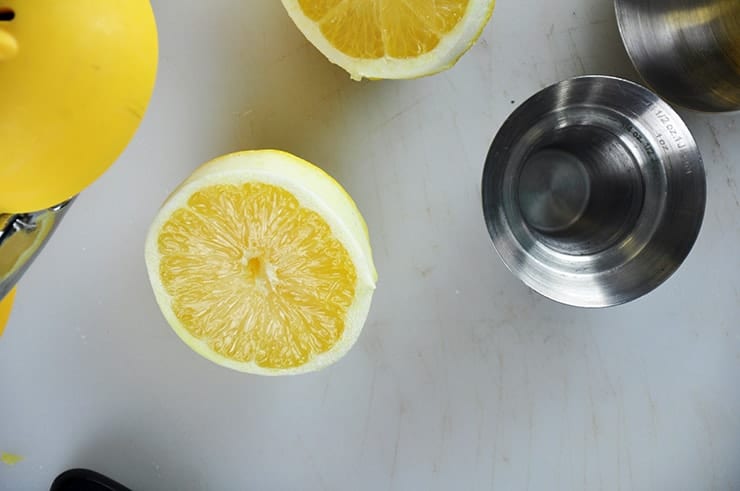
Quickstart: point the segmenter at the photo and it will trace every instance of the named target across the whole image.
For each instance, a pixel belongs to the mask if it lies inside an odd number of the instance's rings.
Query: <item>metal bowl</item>
[[[615,0],[615,5],[619,29],[628,54],[637,70],[650,87],[667,100],[690,109],[706,112],[728,112],[740,110],[740,0]]]
[[[690,252],[700,230],[706,204],[706,184],[702,160],[695,141],[678,114],[652,92],[632,82],[611,77],[591,76],[562,81],[533,96],[512,114],[495,137],[486,161],[482,184],[483,212],[496,249],[508,268],[534,290],[547,297],[566,304],[583,307],[607,307],[631,301],[655,289],[677,269]]]
[[[13,288],[44,247],[66,213],[73,199],[52,208],[32,213],[9,215],[0,213],[0,301],[4,298]]]

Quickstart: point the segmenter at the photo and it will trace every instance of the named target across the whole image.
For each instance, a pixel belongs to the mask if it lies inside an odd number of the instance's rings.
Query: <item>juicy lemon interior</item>
[[[348,252],[334,236],[329,226],[319,214],[302,206],[291,193],[275,185],[260,183],[249,183],[241,185],[219,184],[201,189],[189,198],[187,206],[176,211],[164,225],[158,238],[161,280],[172,301],[173,312],[184,328],[219,354],[231,360],[243,362],[252,361],[264,368],[291,368],[303,365],[315,355],[328,351],[340,340],[345,328],[344,321],[355,296],[357,272]]]
[[[375,59],[384,57],[401,58],[413,58],[432,51],[444,36],[455,28],[466,12],[470,0],[299,0],[299,4],[305,15],[318,24],[322,33],[333,46],[345,54],[356,58]]]

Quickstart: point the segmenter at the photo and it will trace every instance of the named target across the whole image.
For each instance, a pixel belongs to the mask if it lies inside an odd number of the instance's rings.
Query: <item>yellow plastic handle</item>
[[[19,47],[16,38],[4,29],[0,28],[0,61],[8,60],[15,57],[18,52]]]

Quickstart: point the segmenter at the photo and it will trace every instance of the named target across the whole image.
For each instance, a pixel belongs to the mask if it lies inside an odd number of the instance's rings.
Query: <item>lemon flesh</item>
[[[333,62],[341,66],[355,78],[412,78],[436,73],[452,66],[479,36],[491,15],[494,5],[492,0],[284,0],[284,6],[296,24],[308,39]]]
[[[275,375],[311,371],[329,365],[345,354],[358,337],[368,311],[376,277],[364,223],[352,200],[333,179],[307,162],[278,151],[255,151],[225,156],[201,168],[170,197],[155,220],[147,240],[147,266],[157,299],[168,321],[184,341],[202,355],[222,365],[246,372]]]
[[[8,466],[13,466],[18,464],[24,460],[22,456],[5,452],[1,452],[0,455],[0,462]]]

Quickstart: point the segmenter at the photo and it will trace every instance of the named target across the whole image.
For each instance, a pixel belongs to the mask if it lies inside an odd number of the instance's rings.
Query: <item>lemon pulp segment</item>
[[[303,365],[313,356],[330,350],[343,335],[345,318],[354,298],[357,273],[347,250],[332,234],[330,227],[319,214],[301,206],[292,194],[275,185],[251,182],[242,185],[220,184],[201,189],[190,197],[186,207],[175,211],[162,227],[158,240],[162,284],[173,300],[172,309],[181,324],[192,336],[205,342],[212,350],[229,359],[242,362],[251,361],[265,368],[288,368]]]

